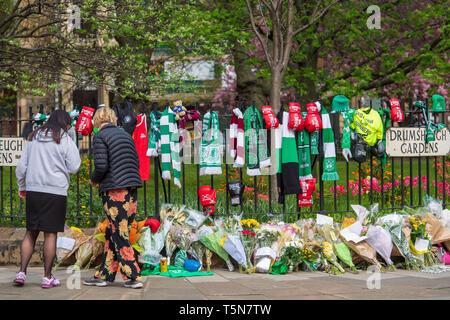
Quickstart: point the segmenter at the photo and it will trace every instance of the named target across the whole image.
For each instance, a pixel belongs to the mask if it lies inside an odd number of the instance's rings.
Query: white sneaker
[[[131,288],[135,289],[144,287],[142,282],[139,282],[135,280],[129,280],[125,282],[124,285],[127,288]]]

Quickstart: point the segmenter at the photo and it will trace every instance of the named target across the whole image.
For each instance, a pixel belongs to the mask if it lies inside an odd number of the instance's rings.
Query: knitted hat
[[[349,110],[350,107],[348,98],[342,95],[338,95],[336,96],[335,96],[332,102],[332,113],[339,112],[344,112],[348,110]]]
[[[440,95],[439,95],[436,94],[432,96],[432,103],[433,101],[432,108],[431,112],[444,112],[446,111],[445,104],[445,98]]]

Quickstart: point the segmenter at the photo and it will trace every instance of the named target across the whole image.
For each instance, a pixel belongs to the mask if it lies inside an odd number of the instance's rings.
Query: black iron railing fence
[[[351,204],[370,206],[378,202],[379,209],[392,212],[408,207],[419,207],[424,205],[424,196],[428,195],[441,201],[444,208],[448,207],[450,194],[450,181],[449,176],[450,156],[389,158],[384,169],[374,157],[362,164],[354,161],[345,162],[341,154],[342,120],[338,114],[330,113],[336,143],[337,165],[340,180],[331,182],[322,181],[323,151],[311,159],[313,174],[317,179],[317,189],[313,196],[313,207],[298,208],[296,195],[287,195],[282,203],[278,203],[278,198],[274,198],[270,190],[277,183],[275,175],[248,177],[245,173],[245,168],[236,169],[224,162],[222,166],[223,175],[199,176],[199,164],[181,162],[181,188],[175,187],[171,181],[161,179],[160,158],[150,158],[151,172],[149,181],[144,181],[143,186],[139,191],[138,210],[138,217],[158,217],[162,203],[184,204],[188,207],[201,210],[201,205],[197,193],[199,187],[207,184],[217,190],[216,215],[226,215],[243,212],[250,215],[269,216],[275,214],[291,215],[295,218],[317,213],[342,216],[352,211]],[[103,215],[101,202],[97,190],[88,183],[93,164],[92,151],[92,134],[86,137],[76,134],[76,142],[83,157],[82,165],[79,172],[71,178],[71,186],[69,190],[67,216],[71,223],[80,226],[93,226]],[[18,197],[15,168],[0,166],[0,225],[22,224],[25,217],[25,201]],[[43,107],[28,107],[28,118],[23,119],[20,106],[16,117],[12,114],[5,114],[0,105],[0,132],[2,137],[22,137],[25,126],[31,126],[33,115],[38,112],[43,113]],[[232,179],[241,179],[245,184],[244,200],[239,207],[232,207],[225,186]],[[220,116],[220,129],[224,131],[229,128],[231,109],[225,106],[214,107]],[[401,106],[407,119],[399,125],[407,126],[418,111],[411,111],[412,100],[401,100]],[[448,113],[433,113],[433,120],[448,125]],[[148,111],[143,106],[141,112],[145,112],[149,122]],[[198,102],[193,108],[203,109]]]

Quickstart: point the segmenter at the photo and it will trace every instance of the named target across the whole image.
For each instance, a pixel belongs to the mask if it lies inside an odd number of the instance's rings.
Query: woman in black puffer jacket
[[[129,279],[125,283],[125,287],[132,288],[140,288],[144,285],[140,282],[141,276],[139,267],[135,260],[134,251],[129,242],[129,232],[135,216],[137,207],[137,188],[142,186],[139,170],[139,160],[133,139],[129,134],[116,126],[116,116],[113,110],[107,107],[102,107],[95,112],[93,119],[94,127],[100,129],[93,138],[94,160],[94,170],[91,175],[91,184],[98,185],[105,212],[109,222],[105,232],[106,243],[102,264],[93,278],[84,281],[85,285],[105,286],[115,280],[116,274],[119,267],[124,278]]]

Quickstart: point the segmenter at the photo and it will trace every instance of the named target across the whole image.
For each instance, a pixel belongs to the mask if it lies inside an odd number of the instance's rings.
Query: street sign
[[[17,166],[22,153],[25,147],[26,142],[24,138],[12,138],[0,137],[0,166]]]
[[[450,151],[450,133],[447,127],[443,129],[435,132],[435,140],[425,144],[426,138],[426,128],[389,128],[386,133],[386,153],[391,157],[412,157],[423,156],[421,157],[430,156],[446,156]]]

